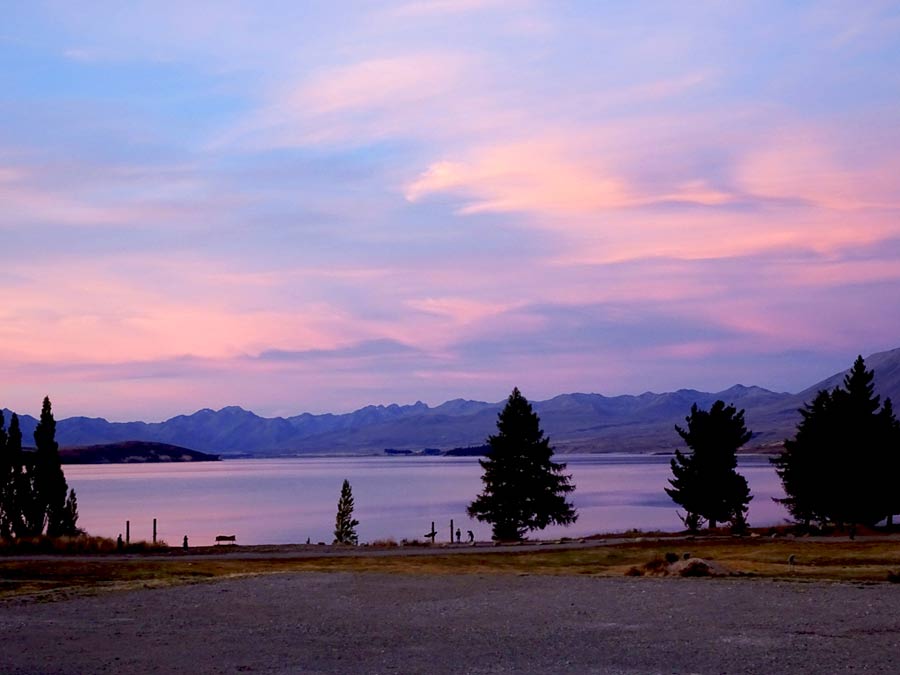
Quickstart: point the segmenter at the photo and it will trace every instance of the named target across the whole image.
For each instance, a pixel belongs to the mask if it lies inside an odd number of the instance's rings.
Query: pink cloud
[[[456,97],[480,79],[471,57],[460,53],[432,51],[364,58],[347,64],[323,68],[295,82],[284,83],[273,89],[256,112],[221,135],[214,145],[218,147],[235,144],[270,147],[287,147],[348,142],[355,144],[391,137],[415,136],[420,138],[441,129],[434,126],[435,119],[453,118],[458,110],[465,107],[465,102],[456,102]]]
[[[388,11],[395,16],[408,17],[436,16],[481,11],[486,9],[523,7],[532,4],[524,0],[414,0],[400,5]]]
[[[623,207],[633,202],[633,198],[619,179],[566,153],[553,143],[529,142],[481,148],[469,162],[439,162],[432,165],[405,189],[405,197],[414,202],[439,192],[454,192],[462,195],[467,203],[459,210],[461,214],[516,211],[562,213],[581,213]]]
[[[842,139],[830,131],[800,127],[783,129],[771,135],[760,145],[747,148],[737,172],[737,180],[748,193],[769,199],[800,200],[832,210],[843,211],[867,208],[900,208],[900,195],[894,182],[887,177],[899,166],[895,158],[870,156],[862,167],[840,157],[846,152],[840,145]]]

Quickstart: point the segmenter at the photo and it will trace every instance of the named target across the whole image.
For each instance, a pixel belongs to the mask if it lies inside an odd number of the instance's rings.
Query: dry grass
[[[0,540],[0,555],[63,554],[131,553],[143,553],[167,551],[169,547],[167,543],[161,540],[153,543],[142,540],[128,543],[119,549],[116,540],[109,538],[91,536],[83,534],[76,536],[46,537],[48,536],[24,537],[7,540]]]
[[[403,555],[403,550],[381,551],[381,555],[298,557],[271,556],[248,559],[227,556],[214,558],[150,555],[139,555],[127,558],[84,555],[75,557],[22,560],[0,558],[0,598],[28,596],[38,599],[64,597],[76,593],[188,583],[222,577],[308,571],[422,574],[497,574],[623,576],[633,567],[641,567],[654,560],[665,561],[667,553],[680,556],[689,551],[692,556],[717,561],[746,576],[803,580],[827,580],[883,583],[900,569],[900,540],[858,541],[761,540],[745,538],[608,544],[591,547],[531,552],[489,549],[453,554],[437,550],[431,555]],[[233,552],[239,554],[244,547],[234,547]]]

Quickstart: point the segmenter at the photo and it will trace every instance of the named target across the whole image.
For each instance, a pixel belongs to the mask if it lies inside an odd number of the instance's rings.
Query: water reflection
[[[467,519],[464,508],[481,489],[481,471],[476,458],[413,457],[309,458],[230,460],[216,463],[132,465],[66,465],[66,478],[78,493],[80,525],[93,534],[113,537],[125,531],[125,521],[130,519],[132,539],[151,539],[153,517],[158,518],[158,536],[176,545],[186,533],[192,545],[212,544],[217,534],[235,534],[241,544],[331,541],[341,481],[347,477],[353,486],[361,542],[385,538],[422,538],[434,520],[440,539],[448,540],[450,519],[464,532],[473,529],[478,539],[490,539],[490,526]],[[576,487],[573,499],[581,517],[570,528],[549,527],[541,537],[583,536],[599,532],[637,529],[681,530],[675,507],[663,490],[670,475],[668,458],[658,456],[594,455],[564,457]],[[740,470],[747,478],[754,496],[749,513],[751,526],[781,523],[787,513],[771,499],[783,495],[777,476],[764,457],[741,458]]]

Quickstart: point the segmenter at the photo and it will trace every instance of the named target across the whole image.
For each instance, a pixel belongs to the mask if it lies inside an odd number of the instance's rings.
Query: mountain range
[[[432,408],[421,402],[410,405],[368,406],[347,414],[302,414],[290,417],[264,418],[234,405],[217,411],[205,409],[159,422],[110,422],[101,418],[73,417],[57,421],[57,439],[61,446],[80,446],[131,441],[166,443],[225,456],[282,456],[312,454],[378,454],[389,448],[395,450],[448,449],[482,444],[496,429],[496,418],[505,401],[494,403],[455,399]],[[773,392],[759,387],[738,385],[715,393],[684,389],[673,392],[608,397],[598,394],[572,393],[533,403],[543,427],[558,452],[668,452],[682,445],[672,426],[683,423],[693,404],[706,408],[719,398],[745,411],[745,421],[754,434],[747,448],[762,451],[776,448],[792,434],[800,418],[798,410],[821,389],[830,389],[840,384],[846,371],[837,373],[795,394]],[[876,392],[900,403],[900,348],[867,356],[867,368],[874,369]],[[19,417],[25,441],[30,440],[37,420],[26,414]]]

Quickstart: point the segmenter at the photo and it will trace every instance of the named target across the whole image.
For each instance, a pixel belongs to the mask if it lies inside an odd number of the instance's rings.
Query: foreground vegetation
[[[900,538],[844,539],[724,538],[693,539],[673,537],[649,540],[637,539],[572,548],[520,551],[513,547],[484,547],[449,550],[438,546],[424,554],[408,555],[403,547],[388,547],[373,555],[373,547],[357,548],[352,555],[332,555],[334,548],[318,549],[314,546],[229,547],[228,554],[217,548],[192,549],[189,556],[179,549],[156,549],[125,556],[86,554],[61,556],[0,558],[0,600],[21,597],[43,600],[103,591],[168,586],[229,577],[294,572],[351,572],[405,574],[481,574],[623,576],[637,568],[652,569],[655,562],[688,553],[693,557],[716,561],[742,576],[801,581],[823,580],[862,582],[883,582],[900,579]],[[250,552],[253,558],[241,557]]]

